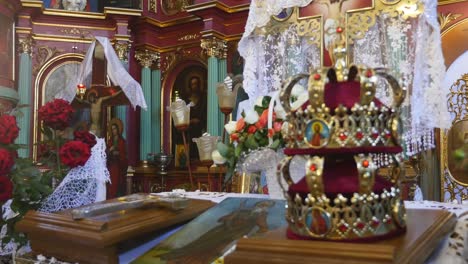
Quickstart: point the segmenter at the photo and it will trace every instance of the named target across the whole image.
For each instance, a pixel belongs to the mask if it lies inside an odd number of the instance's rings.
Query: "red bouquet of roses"
[[[72,168],[79,166],[83,166],[87,161],[90,157],[91,153],[89,145],[80,141],[69,141],[63,145],[60,149],[59,153],[62,163]]]
[[[19,128],[17,125],[15,116],[6,115],[2,115],[1,117],[0,115],[0,143],[3,144],[12,144],[19,134]]]
[[[58,130],[64,130],[69,124],[72,118],[74,111],[70,104],[66,101],[62,99],[55,99],[52,101],[47,103],[39,109],[39,118],[43,121],[45,125],[53,129]]]
[[[96,138],[95,136],[87,131],[84,130],[80,131],[79,132],[78,130],[74,132],[74,139],[78,141],[80,141],[86,144],[91,148],[97,143]]]
[[[14,164],[14,159],[11,151],[7,150],[3,148],[0,148],[0,175],[5,175],[9,173],[12,168]]]

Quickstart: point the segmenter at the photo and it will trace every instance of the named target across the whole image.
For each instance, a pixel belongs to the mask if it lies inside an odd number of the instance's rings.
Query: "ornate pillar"
[[[117,54],[123,65],[127,70],[128,72],[128,53],[131,45],[127,42],[117,42],[114,44],[114,48]],[[126,105],[116,106],[116,117],[120,119],[123,123],[124,128],[122,132],[123,137],[126,139],[127,137],[128,124],[127,119],[127,114],[128,106]]]
[[[19,135],[16,141],[17,144],[22,144],[28,147],[17,150],[20,157],[29,157],[30,153],[31,139],[31,103],[32,105],[31,98],[32,72],[32,57],[33,40],[31,36],[28,36],[19,40],[19,50],[20,54],[19,75],[18,85],[19,101],[19,105],[23,106],[20,110],[22,115],[17,117],[17,122],[20,129]]]
[[[223,82],[227,75],[227,45],[226,42],[218,62],[218,82]],[[224,114],[220,112],[219,115],[219,135],[222,135],[222,132],[224,128]]]
[[[159,60],[159,53],[154,52],[144,49],[146,50],[137,50],[135,53],[135,57],[142,67],[141,74],[141,83],[143,92],[147,105],[147,111],[142,110],[140,114],[140,160],[146,160],[148,152],[150,154],[152,150],[152,140],[154,136],[152,129],[152,106],[151,81],[151,71],[150,67],[152,66],[154,62]]]
[[[161,143],[161,126],[162,122],[161,103],[161,76],[160,63],[159,59],[155,65],[156,66],[152,71],[152,116],[151,121],[153,134],[152,145],[152,153],[160,153],[162,148]]]
[[[207,115],[207,132],[213,135],[221,135],[220,131],[220,127],[221,113],[218,106],[218,101],[216,93],[216,86],[218,82],[220,77],[219,72],[219,61],[223,56],[227,47],[226,42],[215,37],[210,38],[206,38],[201,40],[201,46],[203,50],[207,53],[208,57],[208,96],[207,100],[208,104]]]

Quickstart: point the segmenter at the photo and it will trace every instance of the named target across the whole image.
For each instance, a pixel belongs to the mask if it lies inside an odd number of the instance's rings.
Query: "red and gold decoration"
[[[344,41],[338,41],[333,48],[334,67],[314,69],[311,73],[294,76],[286,82],[280,96],[281,102],[287,113],[285,128],[282,132],[286,145],[284,152],[287,155],[278,166],[278,174],[286,180],[289,189],[284,189],[288,203],[286,219],[289,225],[287,236],[292,239],[355,240],[378,239],[405,232],[405,209],[398,187],[398,175],[389,181],[379,176],[376,172],[379,167],[378,158],[382,155],[392,160],[395,166],[399,166],[398,154],[403,150],[399,145],[400,125],[400,106],[404,98],[404,89],[399,86],[398,81],[382,69],[374,69],[364,66],[353,65],[349,67],[346,63],[346,51]],[[303,78],[308,78],[309,101],[298,108],[291,108],[290,101],[292,88]],[[374,97],[378,78],[385,79],[393,90],[394,104],[390,108],[384,105]],[[292,158],[299,154],[306,158],[305,176],[295,183],[289,169]]]

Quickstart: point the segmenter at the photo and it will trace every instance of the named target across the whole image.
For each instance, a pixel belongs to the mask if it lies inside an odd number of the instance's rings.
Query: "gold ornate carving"
[[[201,47],[206,54],[210,57],[215,57],[219,58],[224,59],[227,57],[227,42],[224,40],[219,39],[215,37],[211,37],[213,38],[205,38],[201,40]]]
[[[61,29],[60,32],[69,35],[74,35],[85,36],[90,34],[91,33],[90,31],[82,30],[78,28],[64,28],[66,29]]]
[[[440,143],[441,149],[441,166],[442,184],[441,188],[442,194],[442,199],[446,201],[452,201],[457,200],[460,202],[468,200],[468,183],[465,165],[468,167],[467,158],[456,161],[454,158],[454,152],[468,142],[468,73],[465,73],[457,80],[452,84],[448,98],[448,109],[451,114],[455,116],[452,122],[452,127],[446,131],[441,131]]]
[[[148,11],[155,13],[157,13],[157,1],[155,0],[148,0]]]
[[[440,26],[441,31],[443,31],[446,27],[449,24],[460,17],[462,15],[460,14],[454,14],[450,13],[446,14],[440,13],[438,15],[438,19]]]
[[[176,65],[183,60],[191,59],[196,61],[205,62],[206,62],[207,58],[206,57],[206,53],[202,52],[201,53],[197,52],[192,52],[191,50],[185,49],[178,49],[178,50],[162,54],[163,59],[161,61],[161,79],[164,80],[166,76],[166,74],[172,70],[175,66]]]
[[[149,50],[146,49],[142,50],[137,50],[135,53],[135,57],[142,67],[147,68],[151,67],[155,62],[157,65],[157,67],[159,67],[160,55],[158,52],[151,51]]]
[[[61,53],[62,52],[56,49],[58,48],[46,46],[39,46],[37,49],[37,54],[35,57],[36,62],[34,67],[33,68],[33,74],[37,74],[44,64],[45,64],[51,59],[57,55]]]
[[[395,17],[400,16],[405,20],[409,18],[416,17],[423,12],[423,4],[419,1],[415,0],[399,1],[394,1],[391,3],[385,0],[374,0],[374,8],[363,11],[363,10],[347,11],[347,22],[346,24],[349,44],[352,44],[355,40],[363,38],[368,30],[375,25],[377,15],[384,14],[388,15],[390,17]]]
[[[128,61],[128,52],[131,46],[132,45],[128,42],[118,42],[114,43],[114,48],[118,56],[121,61]]]
[[[196,34],[188,34],[178,38],[177,41],[185,41],[198,39],[200,36],[201,35],[194,33]]]
[[[34,41],[31,35],[28,35],[27,37],[19,39],[18,52],[21,53],[26,53],[31,55],[34,43]]]

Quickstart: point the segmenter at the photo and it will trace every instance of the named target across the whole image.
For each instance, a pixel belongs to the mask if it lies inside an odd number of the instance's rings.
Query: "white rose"
[[[245,111],[245,117],[244,119],[246,123],[250,124],[254,124],[259,120],[259,116],[257,112],[252,109],[250,109]]]
[[[283,107],[279,104],[276,104],[274,108],[274,112],[276,113],[276,117],[279,119],[280,119],[284,120],[286,117],[286,113]]]
[[[256,106],[263,107],[262,102],[263,102],[263,98],[265,97],[261,96],[257,98],[255,104]]]
[[[227,123],[224,127],[225,128],[227,133],[230,134],[231,134],[236,130],[236,126],[237,122],[235,121],[231,121]]]
[[[302,93],[306,91],[306,90],[303,86],[299,84],[295,84],[293,88],[292,87],[291,96],[296,97],[298,98]]]
[[[226,159],[222,156],[218,150],[214,150],[212,153],[212,159],[215,164],[224,164],[226,161]]]
[[[297,100],[292,103],[291,108],[293,110],[295,110],[299,108],[310,99],[308,97],[308,93],[309,92],[305,91],[297,97]]]

